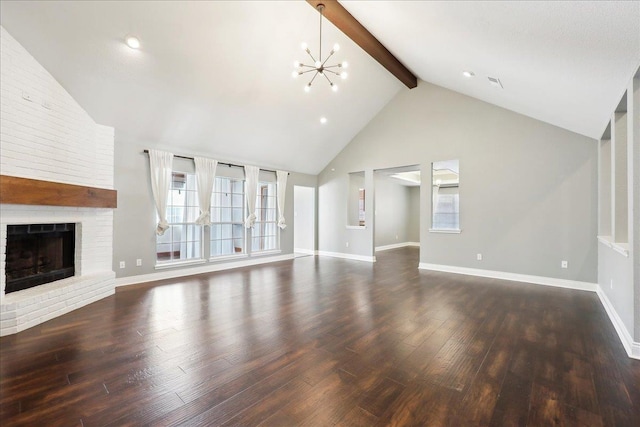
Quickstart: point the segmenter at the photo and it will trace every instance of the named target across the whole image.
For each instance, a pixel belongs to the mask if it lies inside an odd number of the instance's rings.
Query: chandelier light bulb
[[[307,85],[305,85],[304,90],[307,94],[310,90],[310,86],[312,85],[309,84]]]
[[[309,48],[308,47],[307,43],[303,42],[302,44],[301,42],[301,46],[302,50],[306,50],[305,51]]]
[[[332,86],[332,90],[335,92],[339,91],[338,90],[338,86],[335,84],[330,85]]]
[[[297,78],[299,74],[297,71],[293,71],[292,73],[292,77],[295,78]]]
[[[320,119],[320,123],[322,124],[326,124],[327,122],[327,118],[325,117],[321,117]]]
[[[294,65],[293,63],[294,68],[299,68],[300,66],[300,62],[298,61],[294,61]]]
[[[344,72],[340,73],[340,75],[343,80],[347,78],[348,77],[348,73],[347,72]]]
[[[348,63],[345,61],[344,60],[341,64],[341,67],[344,68],[348,68]]]
[[[340,46],[337,42],[335,45],[334,43],[333,50],[334,52],[338,52],[340,50]]]
[[[321,62],[319,60],[314,62],[316,63],[314,64],[316,68],[319,68],[321,66]]]

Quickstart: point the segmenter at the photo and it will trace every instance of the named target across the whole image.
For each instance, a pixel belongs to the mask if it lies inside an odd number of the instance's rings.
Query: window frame
[[[205,261],[204,252],[204,227],[195,223],[199,210],[197,195],[197,188],[195,182],[195,173],[185,172],[176,170],[172,172],[172,183],[169,191],[166,216],[169,227],[162,236],[156,235],[155,248],[156,267],[160,268],[186,264],[201,263]],[[196,257],[182,258],[174,258],[175,248],[176,245],[188,245],[190,242],[195,244],[199,243],[198,248],[194,250],[200,254]],[[178,240],[173,239],[176,233],[177,227],[187,230],[191,227],[195,227],[199,233],[198,240],[189,240],[181,238]],[[159,245],[170,245],[169,259],[159,259]],[[179,195],[181,191],[186,191],[183,204],[174,204],[175,195],[173,192],[177,190]],[[177,218],[173,209],[184,209],[181,221],[173,221]],[[182,178],[185,184],[185,189],[176,188],[175,184]],[[168,232],[169,237],[169,242],[158,241],[166,238]],[[160,220],[156,211],[156,222]],[[179,253],[183,252],[181,247]]]
[[[259,255],[279,252],[281,251],[280,242],[280,229],[277,225],[278,220],[277,197],[277,183],[263,180],[259,180],[258,185],[258,191],[256,195],[256,220],[254,225],[251,230],[250,244],[251,254]],[[275,242],[273,248],[254,249],[254,243],[255,239],[260,239],[264,247],[265,238],[273,237]],[[273,194],[268,193],[266,196],[260,190],[265,187],[272,189]],[[261,198],[265,197],[272,205],[264,207]],[[274,230],[274,234],[266,234],[269,224]],[[272,219],[268,219],[270,210],[272,213]],[[256,230],[260,230],[262,226],[261,232],[256,235]]]
[[[212,193],[210,209],[211,225],[209,228],[209,236],[208,240],[209,248],[209,261],[219,261],[224,259],[244,257],[248,257],[248,234],[244,224],[244,219],[246,212],[246,180],[239,178],[235,178],[223,176],[216,176],[214,186]],[[212,247],[213,240],[220,241],[231,240],[233,243],[237,238],[233,236],[233,230],[234,226],[240,226],[242,230],[242,252],[236,252],[228,254],[213,254]],[[228,180],[230,183],[231,193],[231,206],[215,206],[216,194],[222,194],[218,185],[219,180]],[[227,238],[218,237],[214,240],[214,233],[213,228],[219,225],[232,225],[231,237]],[[240,182],[242,190],[242,194],[233,192],[233,182]],[[233,209],[241,209],[240,221],[233,221]],[[228,221],[222,221],[222,209],[229,209],[229,217],[232,218]],[[234,195],[242,195],[241,206],[236,206],[233,202]],[[220,209],[219,221],[213,221],[216,216],[214,209]]]

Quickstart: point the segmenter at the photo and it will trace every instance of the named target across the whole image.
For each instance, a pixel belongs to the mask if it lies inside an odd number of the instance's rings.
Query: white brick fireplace
[[[0,204],[0,336],[16,333],[115,293],[115,274],[112,269],[113,209],[101,208]],[[109,127],[98,125],[66,91],[4,28],[0,27],[1,56],[0,61],[0,173],[4,175],[107,189],[113,189],[114,129]],[[39,224],[43,223],[76,223],[75,260],[75,276],[28,289],[5,294],[6,277],[5,273],[7,224]]]

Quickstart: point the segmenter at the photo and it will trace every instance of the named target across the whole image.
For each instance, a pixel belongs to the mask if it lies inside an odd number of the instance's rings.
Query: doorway
[[[294,257],[315,255],[315,228],[315,188],[311,187],[298,186],[294,186]]]
[[[419,246],[420,236],[420,188],[421,182],[419,165],[407,166],[375,170],[374,175],[375,201],[374,228],[374,247],[376,252],[408,246]]]

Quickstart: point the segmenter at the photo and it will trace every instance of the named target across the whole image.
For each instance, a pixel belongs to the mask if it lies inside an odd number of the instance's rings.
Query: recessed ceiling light
[[[140,47],[140,42],[138,38],[134,36],[127,36],[125,39],[126,45],[133,49],[139,49]]]
[[[475,74],[473,72],[469,71],[463,71],[462,74],[464,77],[469,78],[473,77]]]
[[[322,124],[326,124],[327,122],[327,118],[325,117],[321,117],[320,119],[320,123]]]

